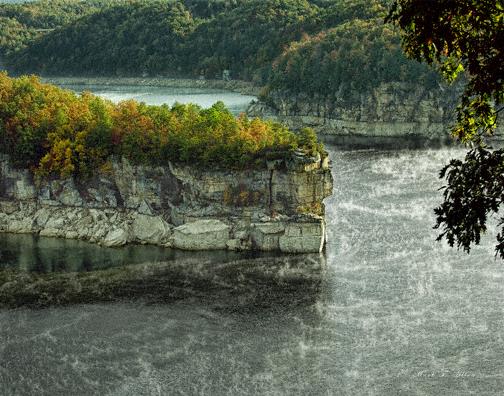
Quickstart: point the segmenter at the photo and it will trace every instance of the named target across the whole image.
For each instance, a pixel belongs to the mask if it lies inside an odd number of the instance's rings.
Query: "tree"
[[[504,199],[504,149],[492,150],[488,142],[497,127],[498,115],[503,111],[504,93],[504,2],[499,0],[395,0],[386,20],[396,23],[401,29],[403,49],[409,57],[425,62],[439,70],[448,82],[453,82],[460,74],[468,79],[457,110],[457,121],[452,130],[453,135],[462,142],[472,146],[463,161],[453,159],[440,173],[440,178],[446,178],[447,184],[444,188],[444,201],[435,211],[437,218],[436,228],[442,230],[437,240],[445,238],[451,246],[456,245],[469,253],[472,244],[478,244],[482,233],[486,232],[488,215],[497,214]],[[504,217],[500,217],[501,232],[497,236],[496,253],[504,259]]]
[[[156,166],[165,165],[169,162],[183,163],[206,168],[247,169],[252,166],[266,168],[268,159],[290,158],[296,148],[313,155],[326,156],[323,146],[317,142],[314,132],[309,129],[297,134],[277,123],[258,119],[249,120],[245,115],[236,118],[220,101],[207,110],[193,104],[152,106],[131,100],[116,104],[86,92],[80,95],[48,84],[44,84],[35,76],[14,79],[0,71],[0,153],[8,154],[15,167],[31,169],[39,177],[93,176],[100,167],[109,168],[111,156],[122,156],[137,164]]]

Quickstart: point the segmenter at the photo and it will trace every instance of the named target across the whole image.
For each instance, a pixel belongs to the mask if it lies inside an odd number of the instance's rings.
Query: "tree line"
[[[85,92],[81,95],[48,84],[44,84],[35,76],[12,78],[5,73],[0,73],[0,152],[7,153],[15,166],[30,169],[39,177],[91,176],[99,169],[108,169],[113,156],[125,157],[135,164],[166,165],[169,161],[208,168],[242,169],[247,168],[265,168],[268,160],[289,159],[294,150],[300,150],[309,155],[325,154],[323,147],[317,140],[313,130],[305,129],[295,133],[277,123],[248,118],[244,115],[237,118],[219,102],[207,110],[193,104],[152,106],[130,100],[116,104]]]
[[[390,80],[434,84],[436,80],[435,74],[416,62],[407,59],[400,50],[400,39],[394,28],[383,23],[388,0],[218,0],[112,1],[44,0],[23,5],[0,7],[0,23],[11,24],[10,29],[0,29],[0,55],[4,54],[8,68],[17,73],[37,73],[49,75],[63,75],[148,76],[220,78],[224,70],[230,70],[231,78],[241,79],[272,88],[330,95],[341,89],[340,84],[352,81],[357,89],[363,90]]]

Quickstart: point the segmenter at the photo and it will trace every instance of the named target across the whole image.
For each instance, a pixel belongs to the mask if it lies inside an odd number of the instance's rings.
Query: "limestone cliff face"
[[[6,156],[0,157],[0,232],[35,233],[42,235],[87,240],[109,246],[119,246],[129,243],[146,243],[191,250],[213,249],[281,251],[286,252],[317,252],[322,250],[325,240],[324,206],[322,200],[332,193],[332,178],[327,159],[308,158],[300,154],[287,161],[276,161],[268,164],[268,169],[239,171],[204,170],[170,164],[164,167],[133,166],[125,159],[114,161],[109,172],[101,172],[90,180],[60,179],[36,183],[28,170],[14,169]]]
[[[303,94],[292,95],[287,92],[271,92],[268,97],[268,103],[256,102],[250,105],[247,113],[251,116],[258,116],[278,120],[295,129],[307,126],[314,128],[318,133],[331,135],[385,137],[402,137],[415,136],[427,138],[437,138],[446,136],[449,126],[453,121],[453,116],[457,98],[456,88],[429,90],[423,87],[404,83],[386,83],[368,93],[352,92],[343,98],[329,99],[322,97],[309,97]]]

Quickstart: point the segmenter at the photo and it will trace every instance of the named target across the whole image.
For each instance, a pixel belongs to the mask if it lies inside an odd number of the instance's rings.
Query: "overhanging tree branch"
[[[475,144],[476,148],[470,150],[463,161],[453,159],[440,173],[440,178],[446,178],[447,184],[443,189],[444,202],[434,211],[437,217],[435,228],[442,230],[437,240],[446,239],[451,246],[456,245],[469,253],[472,244],[480,244],[481,234],[485,233],[488,215],[497,213],[504,199],[504,149],[492,151],[486,148],[486,139],[497,126],[499,114],[504,110],[504,21],[504,0],[395,0],[386,21],[395,23],[401,28],[403,49],[409,57],[422,61],[438,69],[448,82],[453,82],[461,72],[467,76],[468,82],[457,109],[457,122],[452,131],[453,135],[466,144]],[[496,252],[504,260],[504,218],[500,219],[501,232],[497,236]]]

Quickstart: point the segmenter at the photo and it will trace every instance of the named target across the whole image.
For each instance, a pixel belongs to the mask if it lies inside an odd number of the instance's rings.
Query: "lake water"
[[[245,111],[252,100],[256,99],[256,97],[229,91],[205,88],[182,88],[160,87],[128,86],[113,86],[93,85],[63,85],[61,86],[79,93],[83,91],[89,91],[99,96],[115,102],[132,99],[152,105],[160,105],[165,104],[172,105],[176,103],[195,103],[204,108],[208,108],[218,101],[222,101],[230,110],[234,114],[238,114]]]
[[[173,394],[238,395],[245,394],[332,395],[499,395],[504,387],[504,264],[494,258],[492,238],[486,238],[469,256],[435,241],[433,207],[440,202],[438,170],[450,157],[463,154],[456,149],[379,151],[375,150],[346,151],[330,146],[335,182],[334,195],[326,201],[329,239],[326,254],[253,258],[226,254],[179,254],[148,246],[111,250],[77,242],[40,239],[24,236],[0,236],[0,243],[5,268],[18,266],[44,273],[53,269],[81,271],[82,276],[99,274],[91,302],[41,308],[0,309],[0,395],[158,395]],[[71,287],[86,288],[86,278],[71,278]],[[109,269],[90,271],[103,265]]]

